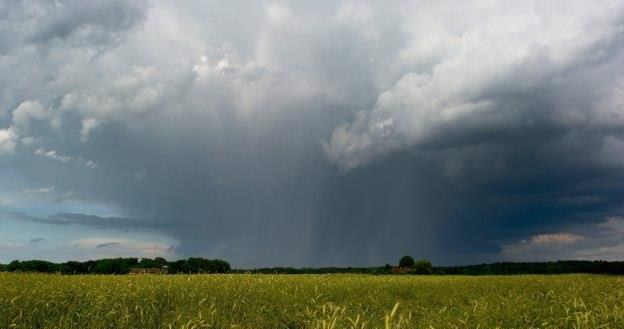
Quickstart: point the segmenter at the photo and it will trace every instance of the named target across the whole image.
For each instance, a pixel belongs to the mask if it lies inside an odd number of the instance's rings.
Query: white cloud
[[[15,149],[16,144],[15,139],[15,135],[12,129],[0,129],[0,155],[4,154],[13,153]]]
[[[44,148],[39,148],[33,152],[37,155],[49,158],[58,161],[66,163],[74,159],[70,156],[58,154],[55,150],[47,150]]]
[[[595,6],[580,2],[565,7],[525,2],[513,5],[498,3],[464,3],[450,6],[433,3],[405,6],[404,15],[412,17],[405,20],[404,30],[410,39],[410,45],[402,51],[400,58],[413,71],[404,74],[391,88],[381,92],[373,109],[358,114],[354,121],[335,129],[325,149],[329,158],[346,170],[365,164],[373,159],[395,151],[448,141],[450,135],[464,138],[452,143],[461,143],[482,133],[523,129],[533,120],[544,120],[551,115],[560,117],[559,122],[547,122],[565,128],[580,124],[583,116],[570,116],[573,111],[566,101],[553,97],[545,111],[554,112],[536,117],[533,112],[535,107],[513,99],[513,94],[534,93],[556,86],[574,94],[574,85],[561,85],[559,77],[579,70],[583,74],[601,69],[600,63],[606,59],[604,49],[617,44],[622,33],[619,13],[624,9],[621,2],[607,2],[602,6]],[[581,110],[585,116],[596,116],[602,112],[617,113],[621,116],[622,107],[592,107]],[[580,91],[585,97],[590,95],[585,85]],[[598,89],[611,83],[605,80],[603,85],[588,87]],[[394,121],[394,125],[379,125],[390,120]],[[606,95],[599,95],[594,99],[601,99]],[[538,125],[547,123],[533,121]]]
[[[28,137],[24,137],[20,140],[23,145],[30,146],[35,144],[41,142],[41,139],[30,136]]]
[[[4,241],[0,241],[0,251],[13,249],[22,247],[25,245],[22,243],[12,242]]]
[[[99,167],[99,165],[93,161],[91,160],[83,160],[83,162],[84,166],[91,169],[95,169]]]
[[[142,180],[146,178],[147,177],[147,173],[146,170],[142,169],[137,171],[133,174],[133,178],[137,180]]]
[[[32,120],[45,120],[50,118],[49,112],[41,105],[39,101],[29,101],[31,100],[23,102],[16,108],[12,112],[12,120],[9,128],[4,129],[0,129],[0,154],[7,153],[13,153],[17,144],[18,139],[24,145],[28,146],[37,143],[40,139],[30,136],[30,125]]]
[[[90,133],[93,129],[97,127],[98,123],[96,119],[92,118],[86,118],[82,120],[82,128],[80,132],[81,137],[83,141],[87,140]]]
[[[27,189],[22,192],[26,193],[47,193],[51,192],[55,190],[55,188],[54,186],[50,186],[48,187],[43,187],[36,189]]]
[[[49,117],[48,111],[37,101],[25,101],[20,104],[12,113],[13,123],[14,127],[23,135],[27,135],[29,133],[30,123],[31,120],[41,120],[45,119]]]
[[[61,123],[61,113],[43,104],[55,103],[55,97],[65,95],[70,90],[80,90],[67,85],[68,79],[73,81],[77,86],[89,79],[88,72],[77,72],[69,63],[88,65],[93,56],[120,43],[129,31],[142,20],[147,9],[147,1],[92,1],[83,5],[76,5],[70,0],[63,0],[50,3],[18,2],[0,7],[0,15],[3,19],[0,23],[0,68],[1,73],[0,86],[2,93],[0,100],[0,108],[12,108],[18,104],[12,112],[12,121],[8,130],[13,134],[12,138],[5,137],[7,129],[0,130],[0,153],[10,153],[16,148],[15,140],[21,139],[26,146],[35,139],[29,135],[32,120],[47,121],[51,127],[59,128]],[[68,77],[59,73],[66,71],[87,75]],[[63,90],[63,84],[70,89]]]
[[[42,147],[35,150],[34,154],[51,159],[61,162],[66,163],[74,162],[84,166],[87,168],[94,169],[98,168],[100,166],[95,162],[88,159],[84,159],[80,157],[74,157],[67,155],[60,154],[55,150],[48,150]]]

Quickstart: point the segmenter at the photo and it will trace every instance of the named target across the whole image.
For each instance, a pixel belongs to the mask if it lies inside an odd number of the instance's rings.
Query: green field
[[[0,328],[7,328],[624,328],[624,282],[621,277],[592,275],[526,276],[379,276],[357,275],[152,275],[126,276],[73,276],[0,273]]]

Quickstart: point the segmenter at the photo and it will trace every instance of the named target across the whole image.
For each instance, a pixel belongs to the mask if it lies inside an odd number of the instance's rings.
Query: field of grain
[[[472,277],[450,276],[277,275],[168,275],[110,276],[73,276],[0,273],[0,328],[336,328],[624,328],[624,282],[621,277],[582,275],[540,276],[490,276]]]

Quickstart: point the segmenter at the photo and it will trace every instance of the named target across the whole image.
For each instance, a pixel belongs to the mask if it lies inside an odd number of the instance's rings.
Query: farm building
[[[129,273],[130,274],[134,275],[139,274],[163,274],[167,273],[167,267],[165,266],[161,268],[132,268]]]

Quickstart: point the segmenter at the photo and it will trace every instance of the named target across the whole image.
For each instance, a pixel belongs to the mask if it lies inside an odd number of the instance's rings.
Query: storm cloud
[[[438,265],[512,259],[600,258],[602,247],[608,259],[620,255],[618,222],[622,215],[624,148],[624,5],[619,1],[553,3],[546,1],[504,2],[393,1],[382,3],[362,1],[256,2],[87,1],[23,2],[0,4],[0,150],[1,218],[40,225],[42,233],[50,225],[79,226],[97,233],[107,229],[108,238],[87,245],[111,244],[111,231],[157,232],[178,241],[173,251],[179,256],[223,257],[238,266],[303,265],[371,265],[389,263],[404,254],[430,258]]]
[[[80,225],[96,229],[158,229],[164,226],[171,226],[175,223],[160,223],[144,219],[139,219],[112,217],[102,217],[95,215],[75,213],[58,213],[45,217],[32,216],[21,212],[9,211],[0,211],[4,217],[14,219],[52,225]]]

